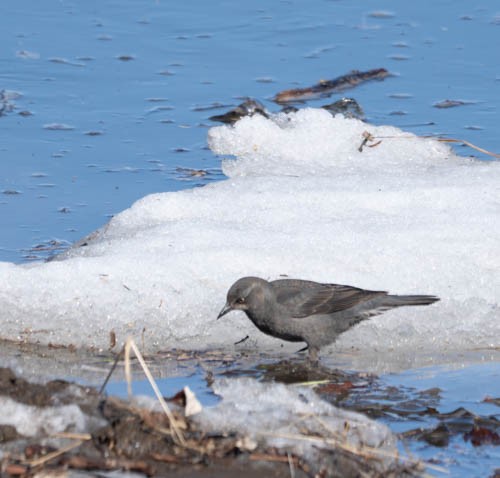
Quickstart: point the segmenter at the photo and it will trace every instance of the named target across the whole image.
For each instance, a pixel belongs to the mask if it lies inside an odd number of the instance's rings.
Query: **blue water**
[[[500,398],[500,367],[498,363],[485,363],[473,365],[462,365],[455,368],[445,367],[432,367],[381,377],[388,386],[401,387],[409,387],[414,395],[429,389],[440,389],[439,399],[433,404],[440,413],[450,413],[462,407],[476,416],[490,419],[498,424],[500,423],[500,404],[485,402],[487,398]],[[445,476],[479,478],[492,475],[494,470],[500,467],[500,449],[498,445],[486,444],[474,447],[462,434],[454,434],[447,447],[436,447],[423,442],[407,440],[404,449],[409,450],[416,456],[445,468],[448,472],[440,473],[432,469],[427,470],[434,476]],[[437,420],[431,416],[422,416],[417,422],[413,419],[386,422],[396,433],[419,427],[432,429],[438,425]]]
[[[330,79],[356,69],[387,68],[394,76],[382,82],[367,83],[343,94],[357,98],[370,122],[392,124],[420,134],[438,134],[465,139],[491,151],[500,152],[497,129],[500,117],[500,75],[495,53],[500,31],[499,4],[495,1],[438,0],[427,6],[417,2],[328,0],[231,2],[216,0],[210,2],[132,1],[2,0],[0,8],[0,89],[21,94],[8,102],[13,109],[0,118],[0,261],[20,262],[45,255],[29,251],[34,245],[50,246],[50,240],[66,243],[78,240],[146,194],[197,186],[222,178],[219,159],[206,149],[207,118],[228,108],[204,109],[216,105],[235,105],[248,96],[262,100],[269,109],[279,109],[269,101],[278,91],[297,86],[309,86],[321,79]],[[467,105],[437,110],[433,105],[446,99],[466,101]],[[178,167],[209,170],[205,177],[191,177]],[[339,94],[330,100],[310,102],[315,106],[338,100]],[[458,147],[462,154],[479,154],[472,150]]]
[[[170,398],[174,396],[186,386],[188,386],[203,406],[212,406],[217,404],[221,400],[211,390],[208,386],[205,380],[204,373],[199,372],[183,377],[177,377],[158,379],[156,382],[163,397]],[[135,379],[132,383],[132,393],[135,395],[145,395],[154,397],[154,392],[148,380],[147,379],[139,380]],[[116,381],[111,381],[106,388],[106,394],[113,396],[118,396],[124,398],[128,396],[127,382]]]

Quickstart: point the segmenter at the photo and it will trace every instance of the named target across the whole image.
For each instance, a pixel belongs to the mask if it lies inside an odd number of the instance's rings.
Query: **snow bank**
[[[263,335],[239,312],[215,321],[229,287],[239,277],[251,274],[274,280],[282,275],[402,293],[436,294],[443,300],[427,308],[401,308],[367,321],[343,335],[329,352],[362,348],[365,353],[393,353],[397,351],[451,351],[500,346],[500,162],[472,160],[455,156],[446,145],[386,126],[377,127],[315,109],[307,109],[269,119],[257,116],[243,119],[234,125],[211,128],[208,143],[215,153],[234,157],[223,161],[223,169],[229,179],[189,191],[149,195],[115,217],[82,247],[74,248],[60,261],[26,265],[0,263],[0,304],[3,338],[107,348],[111,329],[121,342],[127,334],[143,334],[147,349],[229,347],[249,333],[253,344],[263,350],[279,347],[282,342]],[[382,143],[357,151],[367,130]]]

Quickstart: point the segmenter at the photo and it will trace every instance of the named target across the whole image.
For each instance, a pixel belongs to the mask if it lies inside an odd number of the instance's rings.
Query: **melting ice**
[[[214,127],[209,131],[208,142],[213,152],[226,157],[221,165],[229,179],[192,190],[150,195],[136,202],[84,242],[88,245],[71,249],[62,260],[26,265],[0,263],[0,301],[3,338],[107,348],[111,329],[121,341],[129,334],[143,334],[146,349],[228,347],[249,333],[253,345],[263,350],[280,349],[282,342],[259,333],[242,313],[234,313],[216,321],[228,287],[240,276],[255,275],[273,280],[284,276],[345,284],[402,294],[436,294],[443,300],[430,307],[396,309],[356,326],[323,352],[324,356],[360,347],[364,353],[447,352],[499,346],[500,328],[500,163],[457,157],[443,142],[420,138],[390,126],[373,126],[354,119],[334,117],[324,110],[308,108],[292,114],[280,114],[270,119],[258,116],[242,119],[233,126]],[[359,152],[365,130],[376,138]]]

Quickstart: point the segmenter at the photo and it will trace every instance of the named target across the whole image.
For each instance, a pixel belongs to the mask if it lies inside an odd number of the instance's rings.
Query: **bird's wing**
[[[371,291],[345,285],[335,284],[323,284],[307,281],[288,279],[271,282],[276,294],[277,301],[288,309],[292,317],[297,318],[303,318],[311,315],[330,314],[348,309],[377,296],[383,295],[387,295],[387,292],[381,291]]]

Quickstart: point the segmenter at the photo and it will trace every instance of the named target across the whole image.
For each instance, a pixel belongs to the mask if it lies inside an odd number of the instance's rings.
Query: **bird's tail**
[[[384,301],[384,305],[390,307],[410,306],[425,305],[429,305],[440,300],[438,297],[429,295],[387,295]]]

